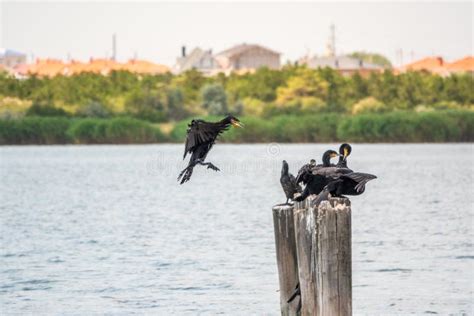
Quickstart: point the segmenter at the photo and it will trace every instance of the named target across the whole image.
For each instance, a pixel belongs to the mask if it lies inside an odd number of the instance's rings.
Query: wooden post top
[[[279,211],[290,210],[294,208],[294,206],[293,205],[285,204],[276,204],[278,205],[274,205],[272,208],[273,211]]]
[[[348,207],[350,208],[351,204],[349,198],[345,197],[331,197],[326,201],[322,201],[318,207],[326,209],[330,207],[333,208],[337,210]],[[294,210],[296,211],[305,210],[311,208],[311,202],[318,196],[314,195],[310,195],[307,199],[301,202],[296,202],[294,206]]]

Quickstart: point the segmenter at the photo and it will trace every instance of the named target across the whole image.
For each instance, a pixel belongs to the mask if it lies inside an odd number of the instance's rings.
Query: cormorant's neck
[[[227,126],[231,125],[231,122],[227,121],[229,120],[224,119],[220,121],[219,120],[219,124],[222,126],[229,127]]]
[[[324,154],[322,159],[323,161],[323,166],[325,167],[329,167],[330,165],[330,158],[331,160],[330,154]]]

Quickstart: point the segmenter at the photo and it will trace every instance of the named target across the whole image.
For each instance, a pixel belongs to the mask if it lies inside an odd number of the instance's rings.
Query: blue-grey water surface
[[[0,274],[0,311],[2,315],[88,315],[97,314],[120,315],[170,315],[279,315],[279,297],[271,207],[285,200],[279,184],[281,160],[286,158],[294,174],[300,165],[314,156],[317,160],[329,145],[229,145],[217,144],[207,158],[223,170],[219,172],[197,167],[190,182],[180,186],[175,179],[183,165],[183,145],[103,146],[47,146],[1,147]],[[353,248],[353,308],[356,315],[405,314],[473,314],[474,255],[473,246],[473,144],[354,145],[349,161],[350,168],[376,174],[378,178],[368,184],[364,195],[352,198]]]

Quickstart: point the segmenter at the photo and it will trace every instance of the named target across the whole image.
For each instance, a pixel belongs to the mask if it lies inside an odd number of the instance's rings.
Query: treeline
[[[396,76],[390,71],[374,73],[365,78],[357,74],[346,78],[330,68],[313,70],[301,66],[287,65],[280,70],[260,69],[255,72],[242,75],[235,74],[206,77],[194,70],[178,75],[169,74],[150,76],[142,76],[122,71],[114,72],[107,76],[89,73],[84,73],[68,77],[36,78],[17,79],[4,73],[0,73],[0,118],[19,118],[27,116],[49,116],[83,118],[107,118],[123,116],[154,122],[178,121],[192,116],[219,115],[232,113],[236,115],[269,118],[284,115],[342,114],[349,115],[387,113],[401,111],[421,112],[450,109],[454,110],[471,109],[474,103],[473,77],[469,75],[456,75],[444,77],[421,72],[410,72]]]
[[[0,120],[0,145],[13,144],[18,144],[22,145],[33,144],[67,144],[71,143],[80,144],[117,144],[150,143],[163,142],[167,140],[159,128],[153,126],[148,122],[130,118],[96,119],[89,118],[79,119],[73,119],[61,117],[26,117],[26,118],[11,120]]]
[[[242,117],[245,129],[233,129],[222,135],[222,142],[241,143],[286,142],[338,142],[342,141],[363,142],[474,142],[474,111],[444,110],[418,113],[408,112],[397,112],[382,114],[366,114],[352,115],[331,113],[305,116],[291,115],[275,116],[270,119],[265,119],[254,117]],[[126,117],[109,119],[50,117],[27,117],[13,120],[0,120],[0,144],[108,144],[184,142],[188,120],[184,120],[175,124],[171,131],[164,133],[159,125],[145,121]],[[206,119],[217,120],[215,116]]]

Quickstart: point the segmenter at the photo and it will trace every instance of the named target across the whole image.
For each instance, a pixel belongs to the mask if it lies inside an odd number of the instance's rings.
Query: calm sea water
[[[141,314],[156,315],[178,314],[279,315],[279,299],[271,207],[285,200],[279,184],[281,160],[286,158],[294,174],[301,164],[314,157],[319,161],[323,150],[336,145],[227,145],[217,144],[208,158],[223,170],[219,173],[197,167],[191,181],[180,187],[175,178],[185,163],[181,161],[183,145],[1,147],[0,272],[0,310],[2,315],[85,315],[98,314],[121,315]],[[348,163],[354,169],[376,174],[379,178],[369,183],[365,195],[352,198],[353,220],[353,305],[355,314],[472,314],[474,269],[473,232],[473,144],[399,145],[356,145]]]

